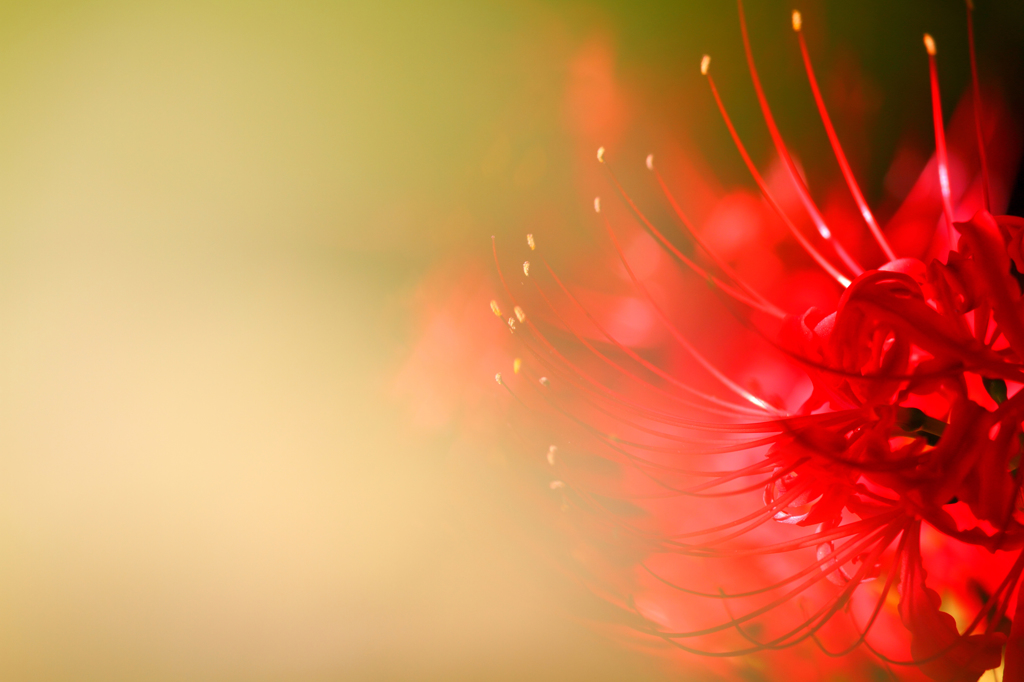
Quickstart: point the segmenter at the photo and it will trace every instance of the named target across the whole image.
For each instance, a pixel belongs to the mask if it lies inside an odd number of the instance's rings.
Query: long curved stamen
[[[588,341],[558,312],[553,303],[534,278],[531,278],[539,294],[559,320],[583,346],[610,367],[651,390],[667,398],[679,401],[684,405],[698,409],[708,410],[707,406],[701,405],[681,398],[647,381],[616,362],[604,354]],[[664,372],[651,363],[645,361],[641,364],[669,383],[699,398],[733,411],[730,414],[741,413],[749,415],[754,412],[745,407],[716,398],[691,387],[687,384]],[[621,350],[625,347],[615,342]],[[593,318],[587,313],[588,318],[593,322]],[[606,338],[612,338],[606,334]]]
[[[542,263],[561,290],[570,300],[598,330],[606,339],[629,357],[664,380],[704,399],[717,404],[725,402],[700,392],[669,374],[656,365],[647,360],[628,347],[623,344],[610,334],[580,302],[576,296],[571,293],[544,258],[542,256]],[[735,409],[740,407],[731,403],[725,403],[728,408]],[[746,408],[740,408],[746,413]]]
[[[642,413],[650,412],[649,408],[623,397],[597,379],[574,364],[552,344],[524,313],[520,322],[525,324],[547,351],[592,390],[630,408]],[[492,235],[492,250],[498,275],[506,294],[514,305],[517,311],[522,312],[506,281],[498,259],[496,240]],[[539,353],[535,353],[538,359],[543,358]],[[496,303],[492,303],[492,309],[496,307]]]
[[[774,308],[771,303],[739,277],[737,273],[726,263],[719,258],[701,238],[671,192],[667,184],[654,163],[653,154],[649,154],[646,160],[646,166],[654,175],[664,195],[668,201],[690,237],[728,278],[737,284],[742,290],[767,307]]]
[[[721,115],[740,154],[763,195],[796,239],[808,254],[830,275],[844,288],[851,284],[851,280],[844,275],[825,259],[796,227],[775,200],[742,143],[727,112],[712,78],[707,69],[709,58],[705,57],[701,65],[702,72],[706,77]]]
[[[755,66],[742,4],[742,0],[738,0],[739,15],[742,38],[749,70],[761,110],[779,157],[782,159],[800,199],[815,225],[820,236],[831,245],[839,257],[855,276],[861,274],[864,270],[848,253],[834,237],[815,203],[786,146],[772,114],[765,95]]]
[[[738,618],[730,618],[730,622],[697,630],[673,632],[660,632],[662,636],[674,639],[681,639],[704,636],[733,628],[737,624],[751,621],[772,611],[808,589],[820,580],[820,576],[812,576],[773,601]],[[887,524],[882,524],[871,530],[872,534],[878,532],[877,543],[874,553],[880,554],[891,542],[896,536],[898,530],[894,532]],[[766,646],[771,646],[785,640],[802,630],[807,625],[802,625]],[[842,593],[852,592],[857,586],[856,582],[852,581]],[[865,571],[869,565],[866,561],[859,572]],[[820,614],[807,623],[809,624],[820,618]],[[840,570],[837,565],[832,570]]]
[[[784,318],[784,313],[775,306],[759,297],[754,300],[723,282],[703,269],[683,254],[670,242],[664,236],[643,213],[621,185],[611,168],[604,158],[604,147],[598,149],[598,160],[606,169],[613,184],[625,202],[652,236],[677,259],[692,270],[699,276],[709,281],[733,298],[747,305],[779,319]],[[599,201],[595,200],[595,209],[600,206]]]
[[[665,540],[662,545],[665,549],[684,556],[698,556],[718,559],[751,556],[763,556],[781,554],[817,546],[824,542],[833,541],[874,531],[901,517],[906,513],[896,508],[859,521],[853,521],[836,527],[828,531],[821,531],[792,540],[766,545],[720,549],[713,552],[698,552],[699,546]]]
[[[821,118],[834,153],[846,183],[871,233],[889,261],[896,260],[897,257],[888,243],[862,193],[841,145],[827,110],[812,67],[808,50],[802,32],[802,20],[799,12],[793,11],[793,27],[797,35],[808,80]]]
[[[991,195],[989,174],[983,129],[982,103],[977,68],[974,31],[973,26],[973,4],[971,0],[966,0],[967,27],[972,78],[974,113],[979,159],[982,172],[984,205],[986,210],[991,211]]]
[[[738,626],[744,618],[736,619],[732,618],[728,603],[724,603],[733,623],[746,639],[758,645],[763,649],[780,649],[790,647],[815,636],[846,603],[860,584],[870,567],[874,566],[883,553],[897,536],[904,530],[898,525],[895,529],[883,528],[886,532],[878,541],[849,583],[841,592],[830,599],[820,608],[818,612],[787,633],[769,642],[760,642],[747,636]],[[834,563],[828,572],[839,572],[840,566]]]
[[[736,599],[760,595],[781,588],[813,573],[817,572],[830,563],[843,558],[856,556],[867,546],[874,543],[877,538],[867,534],[838,547],[834,553],[820,558],[797,572],[771,585],[746,592],[734,593],[711,593],[692,590],[672,582],[655,572],[644,562],[640,562],[640,567],[661,583],[677,591],[694,596],[710,599],[721,600]]]
[[[936,155],[944,215],[946,220],[949,239],[952,246],[954,235],[953,220],[947,151],[942,112],[941,99],[935,55],[937,51],[934,40],[931,35],[926,33],[923,40],[928,55],[932,105],[936,144]]]
[[[842,650],[834,652],[827,649],[815,635],[815,642],[826,656],[838,658],[849,654],[866,641],[867,637],[882,611],[899,571],[893,569],[899,566],[907,541],[908,535],[905,531],[901,536],[891,561],[886,580],[868,620],[862,628],[855,627],[860,634],[859,638]]]
[[[776,459],[769,458],[743,469],[718,476],[714,480],[683,488],[674,486],[646,471],[650,469],[674,475],[697,475],[692,472],[662,465],[633,453],[623,447],[621,441],[611,439],[592,426],[557,405],[545,396],[550,405],[566,417],[597,437],[608,448],[620,454],[643,475],[660,487],[672,492],[676,496],[703,498],[734,497],[756,491],[761,491],[768,485],[797,469],[809,460],[805,458],[786,468],[773,473],[766,479],[760,480],[741,488],[709,493],[702,492],[717,487],[741,478],[762,475],[770,472],[770,468],[778,463]],[[635,494],[633,495],[619,495],[619,499],[664,499],[664,495],[655,496],[649,495]],[[701,535],[711,531],[699,531],[690,535]],[[754,515],[762,513],[764,509],[756,511]],[[787,502],[796,498],[790,497]],[[785,507],[784,502],[779,508]],[[684,536],[672,536],[676,538]]]
[[[752,476],[767,472],[756,469],[766,463],[771,464],[771,460],[758,463],[747,471],[718,477],[720,479],[687,488],[678,488],[648,472],[647,469],[653,469],[672,474],[694,475],[687,471],[663,466],[632,453],[601,434],[599,429],[590,425],[561,406],[545,393],[541,393],[542,399],[558,412],[590,433],[598,437],[608,448],[624,457],[627,462],[635,467],[639,473],[658,486],[669,492],[671,497],[682,496],[707,498],[733,496],[761,489],[769,482],[782,474],[777,474],[766,481],[760,481],[746,488],[719,493],[702,493],[702,491],[742,476]],[[619,496],[620,499],[664,499],[667,495],[635,495]],[[518,397],[506,383],[499,382],[504,389],[515,397],[517,401],[524,409],[529,410],[528,406]]]
[[[545,358],[528,344],[524,344],[538,360],[554,369],[561,369],[567,373],[566,379],[579,388],[593,392],[648,418],[680,426],[705,430],[729,432],[763,432],[783,430],[787,427],[774,421],[760,423],[735,425],[693,420],[659,411],[626,398],[610,388],[574,364],[552,344],[524,313],[522,322],[530,329],[533,335],[555,360],[564,365],[564,369],[558,367]],[[508,285],[498,259],[496,240],[492,235],[492,252],[495,262],[497,273],[507,296],[518,309],[519,307]],[[723,376],[714,373],[718,371],[708,364],[707,369],[718,378],[729,381]],[[765,409],[772,413],[780,414],[775,408],[766,403]],[[498,306],[492,303],[492,309]],[[759,402],[753,403],[760,407]],[[663,318],[668,325],[667,318]]]
[[[671,322],[660,306],[657,305],[647,289],[638,279],[630,266],[607,217],[602,216],[607,230],[621,261],[634,284],[652,306],[667,329],[680,345],[704,368],[724,385],[739,396],[766,411],[778,415],[785,414],[767,402],[744,389],[727,377],[694,348],[682,333]]]

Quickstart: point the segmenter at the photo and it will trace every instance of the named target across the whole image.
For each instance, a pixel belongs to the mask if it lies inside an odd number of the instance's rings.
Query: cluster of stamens
[[[702,385],[667,370],[627,343],[560,278],[530,233],[519,295],[506,277],[492,237],[493,255],[504,294],[514,313],[505,322],[523,352],[512,361],[515,386],[495,375],[521,415],[563,425],[575,444],[538,442],[523,428],[515,435],[547,464],[544,476],[563,510],[576,510],[601,537],[625,537],[647,557],[636,563],[635,593],[616,598],[638,630],[684,651],[719,657],[774,651],[811,641],[831,657],[865,647],[885,666],[917,666],[933,677],[950,666],[984,670],[1005,639],[1003,624],[1024,567],[1024,515],[1020,507],[1022,478],[1015,463],[996,471],[1011,506],[983,512],[984,500],[956,498],[975,483],[955,463],[984,425],[984,438],[1020,458],[1024,397],[1008,396],[1006,380],[1024,382],[1024,358],[1015,357],[1015,329],[1024,323],[1006,316],[1021,295],[1009,278],[1009,261],[991,235],[1005,234],[1020,219],[992,215],[970,8],[968,26],[984,209],[971,220],[956,223],[933,37],[923,34],[930,74],[936,165],[948,262],[925,265],[897,256],[864,197],[827,111],[811,63],[800,11],[791,16],[810,88],[844,182],[877,252],[860,257],[879,264],[868,268],[840,243],[815,201],[776,124],[755,67],[742,6],[739,25],[753,87],[777,155],[817,236],[804,234],[759,171],[732,122],[704,54],[699,66],[728,133],[767,206],[805,253],[845,294],[835,314],[789,316],[708,246],[649,154],[644,161],[692,248],[680,248],[646,214],[619,182],[603,146],[595,154],[626,211],[672,259],[698,277],[751,334],[811,377],[816,391],[805,405],[793,409],[732,377],[702,352],[637,271],[598,196],[592,206],[632,288],[688,364],[705,377]],[[971,622],[950,632],[926,588],[920,540],[923,526],[992,552],[1018,552]],[[763,568],[780,555],[795,557],[791,573],[750,590],[713,572],[688,585],[672,578],[687,575],[673,560],[747,562]],[[942,415],[933,416],[912,405],[912,395],[938,395],[968,375],[981,377],[995,409],[958,420],[957,415],[973,409],[966,398]],[[913,656],[898,658],[870,637],[899,591],[899,616],[913,638]],[[614,461],[625,470],[615,491],[566,465],[559,447]],[[716,605],[706,613],[687,612],[696,625],[682,631],[649,596],[667,587],[674,598]],[[967,504],[988,533],[967,532],[946,521],[948,504]],[[820,352],[813,357],[783,341],[780,329],[799,326]],[[660,528],[619,513],[622,507],[663,510],[672,520]],[[714,517],[728,513],[732,519],[694,527],[677,519]],[[994,301],[966,300],[974,290],[988,292]],[[522,303],[528,296],[542,313],[527,315]],[[998,276],[978,271],[993,263],[1006,270]],[[837,613],[849,613],[846,625],[834,625]],[[497,300],[490,303],[494,315],[505,320]],[[828,645],[846,634],[842,647]]]

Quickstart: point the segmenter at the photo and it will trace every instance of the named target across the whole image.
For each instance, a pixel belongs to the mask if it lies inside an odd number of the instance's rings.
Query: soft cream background
[[[409,343],[406,301],[449,228],[460,229],[460,178],[478,174],[475,123],[495,118],[520,75],[511,43],[524,32],[524,15],[506,7],[261,3],[93,3],[0,6],[0,680],[127,680],[552,679],[585,674],[609,680],[632,659],[602,650],[601,641],[548,607],[543,575],[498,539],[468,535],[454,526],[443,444],[405,426],[401,407],[390,402],[389,382]]]

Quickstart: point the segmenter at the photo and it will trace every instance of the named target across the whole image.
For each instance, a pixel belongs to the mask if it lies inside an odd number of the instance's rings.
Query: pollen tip
[[[700,65],[700,70],[702,75],[707,75],[711,59],[709,55],[705,54],[702,58]]]
[[[557,452],[557,446],[551,444],[547,453],[546,459],[549,465],[554,466],[555,462],[555,456]]]
[[[563,489],[565,486],[564,482],[558,480],[554,480],[549,483],[549,489],[554,490]]]
[[[515,331],[515,319],[511,317],[509,317],[507,321],[510,331]]]
[[[522,362],[521,358],[517,357],[513,359],[513,370],[516,375],[520,372],[522,366]]]
[[[490,304],[490,308],[496,316],[501,317],[502,315],[499,306],[495,300],[491,300]]]
[[[925,33],[923,37],[923,41],[926,48],[927,53],[931,56],[935,56],[937,51],[935,42],[933,38],[929,33]]]
[[[604,159],[603,158],[605,150],[606,149],[602,146],[598,148],[597,153],[597,160],[602,163],[604,163]]]
[[[595,197],[594,202],[594,209],[596,213],[600,213],[601,208],[600,203],[600,197]]]
[[[497,373],[496,373],[494,378],[495,378],[496,383],[500,385],[502,384],[502,376],[500,372],[499,372]]]
[[[529,277],[530,263],[529,261],[524,261],[523,266],[524,275],[528,277]]]
[[[530,250],[535,250],[536,246],[533,234],[529,232],[526,236],[526,240]]]
[[[525,322],[526,316],[524,310],[519,306],[514,306],[514,312],[516,317],[520,323]]]
[[[793,10],[792,15],[792,27],[795,32],[800,32],[802,29],[802,18],[801,13],[797,10]]]
[[[539,382],[542,386],[549,387],[550,385],[550,380],[546,377],[540,377]]]
[[[647,155],[645,163],[648,170],[653,170],[653,165],[654,157],[653,153]]]

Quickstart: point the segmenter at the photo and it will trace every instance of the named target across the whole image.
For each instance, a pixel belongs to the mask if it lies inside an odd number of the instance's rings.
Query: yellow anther
[[[528,245],[531,250],[535,250],[536,246],[533,234],[530,233],[526,235],[526,240]]]
[[[709,55],[705,54],[702,58],[700,66],[701,74],[703,75],[707,75],[711,59]]]
[[[524,261],[523,265],[523,269],[524,273],[529,278],[530,262],[528,261]]]
[[[495,300],[491,300],[490,305],[491,311],[497,316],[501,318],[502,314],[498,305]]]
[[[521,371],[522,362],[521,358],[516,357],[513,361],[513,370],[516,375]]]
[[[515,306],[514,311],[516,317],[519,321],[521,323],[525,322],[526,316],[524,310],[519,306]]]
[[[597,160],[602,163],[604,162],[603,157],[605,150],[606,149],[602,146],[598,148],[597,153]]]
[[[923,38],[924,44],[926,48],[927,53],[931,56],[935,56],[937,51],[935,42],[933,38],[929,33],[925,33]]]
[[[802,17],[800,12],[796,10],[793,10],[792,15],[792,27],[795,32],[800,32],[802,28]]]

